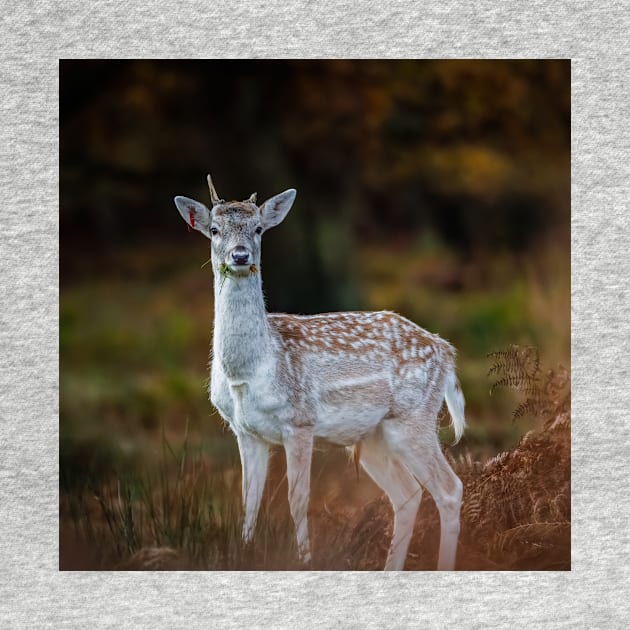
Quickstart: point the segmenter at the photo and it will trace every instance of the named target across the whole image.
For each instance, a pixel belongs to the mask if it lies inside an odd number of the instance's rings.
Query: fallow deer
[[[244,507],[243,539],[251,542],[266,480],[270,445],[285,446],[290,510],[295,523],[299,558],[306,564],[311,560],[307,516],[313,443],[315,438],[354,448],[361,465],[390,498],[394,513],[394,527],[385,570],[403,570],[423,487],[431,493],[439,510],[441,529],[438,569],[449,570],[455,566],[463,485],[444,458],[437,435],[437,417],[444,399],[451,414],[456,442],[465,430],[464,399],[455,371],[455,350],[449,343],[394,312],[338,312],[306,316],[267,313],[263,297],[260,267],[262,234],[284,220],[297,194],[291,188],[257,206],[255,193],[244,201],[225,201],[219,198],[208,174],[211,208],[187,197],[175,196],[175,205],[187,223],[211,240],[211,260],[214,277],[214,330],[209,398],[236,436],[242,464],[242,495]]]

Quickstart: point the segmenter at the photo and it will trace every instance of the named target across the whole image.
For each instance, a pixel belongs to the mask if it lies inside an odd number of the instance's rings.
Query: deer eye
[[[212,227],[210,231],[212,235],[216,235],[220,232],[219,231],[216,227]]]
[[[257,232],[255,233],[260,235],[262,232],[262,227],[260,226],[258,226],[255,231],[255,232]]]

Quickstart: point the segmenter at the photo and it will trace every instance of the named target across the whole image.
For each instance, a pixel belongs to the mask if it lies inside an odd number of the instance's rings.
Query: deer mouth
[[[254,264],[249,263],[247,264],[243,264],[239,265],[235,264],[231,264],[230,268],[233,273],[237,275],[247,276],[251,274],[254,274],[258,272],[258,267]]]
[[[220,268],[220,273],[223,278],[233,277],[246,277],[257,274],[259,270],[256,264],[251,263],[238,265],[233,263],[234,264],[223,263]]]

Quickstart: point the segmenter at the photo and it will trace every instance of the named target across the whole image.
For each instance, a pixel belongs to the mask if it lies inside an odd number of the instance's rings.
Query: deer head
[[[281,223],[288,213],[297,193],[292,188],[272,197],[258,207],[255,192],[246,201],[225,201],[217,195],[210,175],[207,176],[212,206],[210,209],[202,203],[183,196],[176,196],[174,200],[176,207],[188,225],[204,234],[211,242],[211,255],[214,272],[225,265],[235,277],[249,275],[251,266],[260,264],[262,234],[267,230]]]

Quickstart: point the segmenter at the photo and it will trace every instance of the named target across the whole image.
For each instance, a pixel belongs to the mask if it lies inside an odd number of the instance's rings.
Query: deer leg
[[[438,570],[454,570],[458,538],[460,529],[460,510],[462,501],[463,485],[448,463],[442,452],[436,436],[429,441],[421,440],[410,432],[403,430],[402,434],[388,436],[388,443],[395,443],[397,455],[422,486],[427,489],[434,499],[440,515],[441,532],[438,563]]]
[[[404,466],[397,461],[382,439],[375,437],[363,442],[361,453],[361,465],[375,482],[387,495],[392,505],[394,513],[394,527],[390,546],[384,570],[403,570],[409,545],[412,535],[416,516],[422,497],[422,488]]]
[[[438,446],[434,462],[436,473],[425,485],[434,498],[440,514],[441,532],[438,565],[438,570],[454,570],[456,557],[457,546],[460,529],[460,514],[463,492],[463,485],[448,463]]]
[[[245,433],[241,433],[237,436],[242,468],[242,496],[245,515],[242,532],[243,540],[248,543],[252,540],[266,479],[269,454],[269,448],[267,444]]]
[[[313,442],[313,435],[311,429],[294,429],[286,436],[284,444],[285,448],[287,465],[288,495],[291,514],[295,524],[299,559],[306,563],[311,561],[308,530],[308,520],[307,515],[310,490],[310,477]]]

